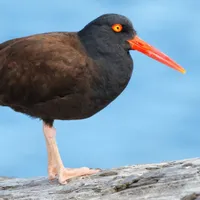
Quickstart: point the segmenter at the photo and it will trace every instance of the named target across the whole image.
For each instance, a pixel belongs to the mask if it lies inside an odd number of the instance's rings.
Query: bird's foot
[[[98,170],[90,169],[86,167],[81,167],[83,168],[77,168],[73,169],[67,168],[62,168],[60,171],[58,177],[59,175],[59,183],[62,184],[66,184],[68,180],[74,177],[78,177],[83,176],[95,174],[99,172],[101,170]]]
[[[57,167],[49,167],[48,170],[48,176],[49,180],[51,180],[55,179],[58,174],[57,171]]]

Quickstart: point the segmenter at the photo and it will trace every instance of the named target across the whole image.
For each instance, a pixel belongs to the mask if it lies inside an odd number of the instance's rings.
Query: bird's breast
[[[90,100],[92,106],[93,112],[97,112],[104,108],[114,100],[121,94],[128,84],[130,80],[132,73],[133,67],[133,63],[131,62],[127,62],[129,63],[114,64],[106,65],[102,66],[98,66],[98,72],[99,70],[98,77],[94,78],[91,85],[91,93]]]

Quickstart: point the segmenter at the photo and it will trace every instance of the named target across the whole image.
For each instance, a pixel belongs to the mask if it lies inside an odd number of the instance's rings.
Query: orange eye
[[[112,27],[112,29],[116,32],[121,32],[123,28],[121,24],[114,24]]]

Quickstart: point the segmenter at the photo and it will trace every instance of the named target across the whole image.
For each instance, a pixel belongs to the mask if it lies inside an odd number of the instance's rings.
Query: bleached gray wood
[[[0,177],[0,200],[69,200],[144,200],[200,200],[200,158],[191,159],[157,164],[137,165],[122,167],[115,169],[105,170],[96,175],[80,178],[73,179],[66,185],[60,185],[55,181],[51,182],[50,183],[46,177],[39,177],[27,179],[17,178],[12,178]]]

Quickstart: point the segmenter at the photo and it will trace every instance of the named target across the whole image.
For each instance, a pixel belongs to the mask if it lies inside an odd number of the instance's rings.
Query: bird
[[[71,178],[75,177],[86,176],[98,173],[100,169],[92,169],[87,167],[75,168],[65,168],[56,142],[56,131],[54,124],[54,120],[79,120],[91,117],[105,108],[118,97],[127,86],[132,76],[134,68],[134,64],[130,52],[131,50],[140,52],[155,60],[184,74],[186,70],[161,51],[146,42],[139,37],[131,21],[124,15],[113,13],[101,14],[76,32],[67,32],[67,31],[39,33],[18,38],[11,39],[0,44],[0,106],[5,106],[10,108],[15,112],[22,113],[34,119],[40,119],[43,124],[43,132],[45,137],[48,161],[47,171],[49,180],[57,179],[59,184],[66,184]]]

